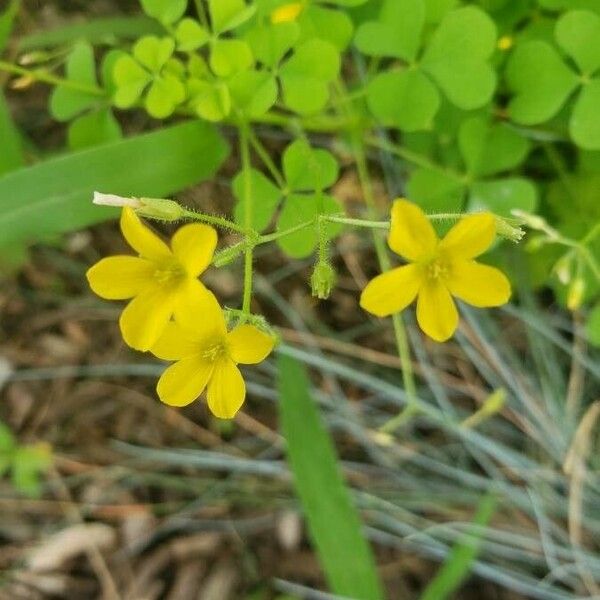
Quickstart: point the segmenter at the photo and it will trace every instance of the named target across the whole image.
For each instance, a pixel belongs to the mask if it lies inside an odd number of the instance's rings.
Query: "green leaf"
[[[519,209],[528,212],[535,212],[537,206],[538,198],[536,189],[532,182],[526,179],[514,177],[495,180],[475,182],[470,189],[468,209],[473,211],[482,210],[489,210],[501,216],[511,217],[512,209]]]
[[[312,220],[320,214],[339,214],[343,212],[342,208],[338,201],[331,196],[315,194],[311,195],[301,194],[292,194],[286,198],[277,223],[277,230],[282,231],[302,224]],[[315,226],[281,237],[277,241],[280,247],[292,258],[303,258],[311,255],[317,246],[318,240]],[[330,223],[324,227],[326,239],[332,239],[342,231],[342,225]]]
[[[174,76],[168,75],[155,78],[152,83],[145,98],[144,105],[149,115],[157,119],[163,119],[172,115],[176,107],[184,101],[186,94],[185,88],[182,82]]]
[[[97,95],[76,90],[66,85],[59,85],[54,88],[50,98],[50,111],[53,117],[60,121],[67,121],[97,103],[99,98]],[[80,42],[73,49],[68,57],[66,65],[66,79],[92,88],[97,86],[97,82],[95,70],[95,62],[92,47],[86,42]]]
[[[502,124],[489,124],[485,117],[474,117],[464,121],[459,132],[459,144],[461,152],[467,166],[469,174],[480,177],[497,173],[516,167],[524,160],[530,149],[530,142],[513,130]]]
[[[247,32],[245,39],[248,42],[257,61],[268,67],[276,67],[285,55],[296,43],[300,34],[300,30],[298,24],[294,22],[285,23],[271,24],[253,28]]]
[[[253,199],[252,226],[255,230],[261,232],[269,225],[280,201],[282,193],[263,173],[254,169],[250,169],[250,185]],[[234,213],[236,222],[241,225],[244,225],[244,212],[245,208],[244,193],[244,173],[241,172],[237,174],[232,183],[233,192],[238,201],[235,207]]]
[[[128,108],[137,103],[146,87],[153,77],[144,69],[129,55],[124,55],[117,59],[114,65],[113,72],[113,78],[116,88],[113,97],[113,104],[119,108]]]
[[[600,14],[600,0],[538,0],[539,5],[547,9],[558,11],[573,9],[581,9],[592,10]]]
[[[159,73],[172,56],[175,49],[175,41],[171,38],[159,38],[155,36],[145,36],[136,43],[133,48],[133,56],[142,66],[147,68],[152,73]]]
[[[296,490],[302,506],[311,538],[314,544],[331,590],[335,594],[363,600],[384,600],[383,591],[377,575],[373,554],[363,532],[360,518],[339,468],[333,443],[324,426],[309,390],[309,383],[305,370],[295,359],[280,354],[278,358],[278,385],[280,397],[281,423],[283,435],[287,443],[287,457],[293,474]]]
[[[305,40],[316,38],[329,42],[341,51],[345,49],[351,41],[353,33],[353,25],[352,21],[346,12],[314,4],[308,6],[301,14],[298,20],[301,30],[301,40]]]
[[[263,71],[250,70],[239,73],[231,78],[229,82],[229,87],[234,105],[241,113],[250,118],[257,118],[263,115],[275,104],[278,94],[278,89],[276,80],[270,73]]]
[[[430,40],[421,63],[423,69],[435,79],[450,101],[460,108],[467,110],[478,108],[488,103],[494,92],[496,81],[495,71],[489,63],[489,59],[494,51],[496,44],[496,29],[494,23],[486,13],[475,7],[470,6],[448,12]]]
[[[223,40],[217,40],[212,47],[209,60],[211,68],[217,76],[225,78],[229,77],[235,73],[249,69],[253,64],[253,56],[249,45],[244,40],[225,39]]]
[[[425,0],[426,10],[426,21],[429,23],[439,23],[447,13],[458,5],[458,0]]]
[[[396,127],[407,132],[432,128],[434,118],[440,104],[440,96],[435,86],[417,69],[398,71],[389,71],[378,74],[370,83],[367,90],[367,103],[374,116],[384,124]]]
[[[569,124],[569,128],[570,134],[574,142],[580,147],[589,150],[600,150],[600,79],[597,78],[584,85],[578,98],[575,103]]]
[[[567,99],[579,84],[578,79],[571,69],[567,67],[558,53],[551,46],[544,42],[533,40],[518,45],[508,61],[506,75],[507,83],[515,94],[509,105],[509,112],[512,119],[521,124],[530,125],[541,123],[556,115]]]
[[[6,424],[0,422],[0,454],[6,455],[7,454],[11,454],[16,446],[16,442],[11,430]]]
[[[329,96],[329,82],[336,78],[340,69],[340,55],[334,46],[325,41],[314,39],[306,42],[296,48],[296,53],[280,68],[280,76],[284,94],[284,101],[289,108],[301,114],[315,113],[321,110],[327,103]]]
[[[600,16],[589,11],[575,10],[565,13],[557,22],[555,32],[556,40],[565,52],[572,57],[583,74],[591,75],[600,68]]]
[[[410,62],[414,60],[418,51],[425,19],[425,6],[422,0],[385,0],[378,20],[365,23],[358,28],[355,38],[355,45],[364,53],[371,56],[386,56],[400,58]]]
[[[15,488],[21,493],[30,497],[39,497],[41,490],[41,485],[40,476],[47,471],[52,462],[52,456],[50,448],[47,444],[41,443],[35,445],[19,447],[15,453],[12,466],[12,482]]]
[[[79,150],[109,142],[119,140],[122,136],[120,125],[109,108],[94,111],[76,118],[69,126],[67,139],[70,150]]]
[[[212,125],[196,121],[161,129],[157,131],[49,160],[34,166],[18,170],[0,177],[0,255],[3,259],[13,251],[25,245],[39,242],[51,236],[79,229],[115,216],[115,211],[95,206],[91,201],[93,191],[98,190],[129,196],[164,197],[212,176],[222,163],[228,152],[227,144]]]
[[[421,168],[414,171],[407,184],[407,196],[421,206],[426,212],[446,212],[461,211],[463,207],[463,201],[465,188],[463,182],[457,178],[438,170]]]
[[[169,25],[175,22],[181,18],[185,12],[187,5],[187,0],[140,0],[143,9],[146,14],[156,19],[165,25]]]
[[[9,0],[9,1],[6,7],[0,15],[0,51],[2,51],[5,47],[13,27],[14,20],[20,8],[20,0]]]
[[[228,86],[223,82],[217,82],[213,83],[202,80],[193,79],[188,82],[188,90],[191,97],[190,103],[198,115],[204,119],[213,122],[217,122],[222,120],[230,114],[231,110],[231,97]]]
[[[283,156],[283,171],[290,191],[309,191],[326,189],[338,181],[339,167],[336,159],[329,151],[322,149],[314,149],[303,139],[298,139],[287,147]]]
[[[187,52],[195,50],[209,42],[210,34],[197,20],[190,18],[185,18],[179,22],[175,31],[175,38],[177,42],[177,46],[180,51]]]
[[[23,155],[21,137],[18,130],[14,124],[6,101],[2,91],[0,88],[0,140],[2,140],[2,150],[0,153],[0,176],[4,173],[15,169],[24,165],[25,161]]]
[[[600,347],[600,303],[598,303],[590,313],[588,316],[586,324],[586,331],[589,341],[594,345]]]
[[[208,0],[209,9],[211,17],[213,32],[219,34],[236,28],[248,20],[252,17],[256,9],[254,5],[248,5],[242,0]]]
[[[474,561],[478,554],[482,539],[485,533],[485,527],[491,519],[496,509],[496,500],[493,494],[488,494],[481,499],[471,527],[454,545],[445,562],[431,582],[427,586],[420,600],[444,600],[454,595],[468,575]]]

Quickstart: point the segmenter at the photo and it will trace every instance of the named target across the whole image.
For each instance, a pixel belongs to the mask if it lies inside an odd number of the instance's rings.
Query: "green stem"
[[[106,91],[96,86],[89,85],[52,75],[46,71],[36,70],[30,70],[4,61],[0,61],[0,70],[19,75],[29,77],[36,81],[40,81],[46,83],[57,86],[66,87],[84,93],[101,97],[106,97]]]
[[[265,244],[286,236],[297,232],[307,228],[314,224],[314,219],[289,228],[284,230],[278,231],[273,233],[260,236],[260,237],[255,245],[260,245]]]
[[[254,133],[252,130],[249,130],[249,136],[250,142],[258,155],[271,174],[278,187],[282,190],[287,186],[282,175],[262,143]]]
[[[253,220],[253,201],[251,185],[251,170],[249,139],[249,129],[247,123],[243,123],[239,126],[240,144],[240,152],[242,164],[243,188],[244,214],[244,220],[245,234],[247,238],[255,237],[255,232],[252,226]],[[244,281],[242,311],[246,316],[250,314],[252,292],[253,276],[253,244],[248,244],[244,253]]]
[[[217,216],[200,213],[188,209],[184,209],[184,217],[201,222],[217,226],[223,229],[231,230],[240,233],[245,234],[247,229],[225,218]]]

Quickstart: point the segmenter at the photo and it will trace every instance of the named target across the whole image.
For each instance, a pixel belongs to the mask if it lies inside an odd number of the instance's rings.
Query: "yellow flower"
[[[436,341],[445,341],[452,336],[458,325],[458,313],[452,296],[477,307],[499,306],[507,302],[511,294],[510,283],[503,273],[495,268],[477,263],[473,259],[487,250],[493,242],[496,232],[496,220],[491,213],[474,214],[462,218],[443,239],[439,240],[429,220],[419,207],[405,200],[396,200],[392,208],[391,225],[388,243],[392,250],[407,260],[409,264],[391,270],[374,278],[362,292],[360,303],[365,310],[382,317],[401,311],[417,298],[417,320],[422,330]]]
[[[283,5],[277,8],[271,13],[270,18],[272,23],[275,24],[295,21],[303,9],[303,2],[294,2]]]
[[[113,300],[132,299],[121,314],[120,327],[125,342],[133,348],[143,351],[149,350],[156,342],[173,315],[186,308],[197,297],[207,297],[210,293],[197,278],[211,263],[217,240],[217,233],[212,227],[197,223],[183,226],[173,236],[170,247],[142,223],[131,208],[125,207],[122,212],[120,224],[124,237],[139,256],[114,256],[103,259],[88,270],[87,277],[92,290],[103,298]]]
[[[157,392],[162,402],[172,406],[182,407],[188,405],[200,396],[207,387],[207,404],[215,416],[225,419],[233,418],[244,402],[246,390],[244,381],[237,364],[257,364],[268,356],[274,345],[273,337],[248,324],[239,325],[228,333],[222,310],[213,294],[194,299],[187,310],[177,313],[175,321],[169,323],[160,338],[150,351],[159,358],[169,361],[177,361],[166,369],[157,384]]]

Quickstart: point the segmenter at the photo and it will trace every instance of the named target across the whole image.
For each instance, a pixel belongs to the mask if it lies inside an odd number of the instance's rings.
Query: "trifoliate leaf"
[[[197,20],[190,18],[185,18],[179,22],[175,31],[175,38],[177,42],[177,46],[180,51],[187,52],[195,50],[208,43],[210,36],[210,32],[200,24]]]
[[[439,170],[420,168],[413,172],[407,184],[407,196],[421,206],[426,212],[449,212],[462,210],[465,187],[463,182],[459,179]]]
[[[532,182],[523,178],[507,178],[496,180],[475,182],[470,189],[468,208],[473,211],[482,210],[489,210],[501,216],[510,217],[512,209],[518,209],[528,212],[535,212],[537,205],[537,191]]]
[[[600,78],[597,78],[584,85],[578,99],[576,101],[571,117],[569,125],[570,134],[574,141],[579,147],[590,150],[600,150]]]
[[[146,14],[156,19],[166,25],[170,25],[180,19],[185,12],[187,5],[187,0],[140,0],[143,9]]]
[[[271,73],[264,71],[249,70],[238,73],[228,81],[234,107],[248,117],[255,118],[262,116],[274,105],[277,99],[278,91],[277,83],[274,77]]]
[[[569,96],[579,84],[578,78],[572,70],[566,66],[559,54],[547,43],[536,40],[519,44],[516,48],[508,62],[506,74],[507,83],[515,94],[509,105],[509,112],[513,120],[521,124],[530,125],[541,123],[548,120],[558,112]]]
[[[336,199],[327,195],[299,195],[293,194],[286,199],[278,220],[277,230],[282,231],[307,222],[313,219],[320,214],[338,214],[342,212],[342,208]],[[303,258],[309,256],[316,248],[318,240],[316,225],[277,239],[278,245],[290,256],[294,258]],[[342,225],[330,223],[325,226],[326,239],[333,239],[342,229]]]
[[[426,21],[429,23],[438,23],[442,20],[446,13],[458,5],[458,0],[425,0],[426,11]]]
[[[414,60],[418,51],[425,19],[425,6],[422,0],[385,0],[378,20],[365,23],[358,28],[355,38],[355,42],[358,48],[364,53],[371,56],[386,56],[400,58],[410,62]]]
[[[282,195],[281,191],[262,173],[254,169],[250,169],[250,182],[251,196],[253,200],[252,205],[252,226],[255,230],[260,232],[267,228],[271,221],[276,210]],[[234,214],[236,222],[241,225],[245,225],[245,217],[244,172],[239,172],[233,180],[232,186],[233,192],[238,201],[234,210]]]
[[[202,79],[209,78],[210,72],[208,67],[203,57],[196,53],[194,53],[189,57],[188,61],[187,68],[189,75],[193,78],[198,78]]]
[[[151,73],[155,73],[159,72],[171,57],[175,49],[175,41],[171,38],[159,38],[155,36],[146,36],[137,41],[133,48],[133,56],[142,66],[147,68]]]
[[[409,132],[419,130],[431,128],[434,117],[440,105],[440,96],[436,88],[425,75],[417,69],[399,71],[388,71],[378,74],[370,83],[367,90],[367,103],[373,115],[383,123]]]
[[[334,46],[325,41],[314,39],[299,45],[292,57],[280,68],[280,75],[286,105],[291,109],[301,114],[308,114],[317,112],[325,106],[329,97],[329,82],[336,78],[340,69],[340,55]]]
[[[346,12],[314,4],[306,8],[301,14],[298,20],[301,30],[301,40],[306,40],[316,38],[329,42],[341,51],[345,49],[351,41],[354,29],[352,21]]]
[[[313,149],[303,138],[295,141],[286,148],[283,157],[283,170],[287,183],[288,189],[292,191],[302,191],[323,190],[334,184],[338,180],[339,167],[335,157],[325,149]]]
[[[113,98],[114,105],[120,108],[128,108],[134,105],[140,98],[145,88],[151,80],[151,75],[144,69],[130,55],[126,55],[119,58],[114,65],[113,77],[116,87]]]
[[[60,121],[67,121],[91,106],[98,102],[99,96],[74,89],[65,85],[59,85],[54,88],[50,100],[50,111],[53,117]],[[69,55],[66,65],[66,80],[93,87],[97,86],[94,57],[92,47],[86,42],[80,42],[73,49]]]
[[[221,121],[229,115],[231,111],[231,98],[229,89],[224,82],[219,82],[213,83],[197,79],[193,79],[188,82],[188,94],[191,98],[190,104],[199,116],[204,119],[213,122]]]
[[[100,110],[83,115],[77,118],[69,125],[67,139],[70,150],[78,150],[117,140],[122,137],[120,125],[109,108]]]
[[[470,6],[448,12],[430,40],[421,62],[422,68],[434,78],[451,102],[463,109],[468,110],[478,108],[489,102],[495,89],[496,79],[495,71],[489,63],[489,59],[494,51],[496,42],[496,29],[494,23],[486,13],[475,7]]]
[[[224,78],[230,77],[235,73],[246,70],[253,65],[253,57],[250,47],[245,41],[236,39],[219,39],[213,43],[211,51],[209,61],[212,71],[218,76]]]
[[[245,39],[249,44],[257,61],[268,67],[276,67],[285,55],[296,43],[300,34],[300,29],[298,24],[294,22],[286,22],[288,23],[271,24],[253,28],[247,32]]]
[[[600,68],[600,16],[589,11],[579,10],[574,10],[566,13],[557,21],[555,35],[558,43],[566,53],[572,57],[583,74],[591,75]]]
[[[479,177],[501,172],[518,166],[525,158],[530,148],[530,144],[528,140],[503,124],[490,124],[485,117],[474,117],[464,121],[460,128],[458,141],[463,158],[470,174]]]
[[[214,33],[219,34],[234,29],[245,22],[252,17],[256,9],[254,5],[248,5],[242,0],[208,0],[209,9],[213,31]]]
[[[177,105],[184,101],[186,94],[184,85],[180,80],[173,76],[168,74],[154,79],[146,96],[144,104],[147,111],[151,116],[158,119],[162,119],[172,115]]]

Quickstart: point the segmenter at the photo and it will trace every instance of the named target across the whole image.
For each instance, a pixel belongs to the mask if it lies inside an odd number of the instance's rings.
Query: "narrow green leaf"
[[[0,15],[0,52],[5,47],[12,29],[14,20],[18,12],[20,5],[20,0],[10,0],[5,10]]]
[[[318,411],[310,394],[308,378],[301,364],[291,357],[280,356],[278,362],[282,428],[287,444],[287,455],[294,477],[296,489],[306,517],[308,528],[330,587],[334,593],[361,600],[383,600],[383,594],[377,574],[373,555],[362,531],[360,519],[338,466],[332,441],[323,425]]]
[[[41,241],[47,237],[74,230],[108,219],[115,215],[115,211],[94,206],[91,201],[93,191],[98,190],[129,196],[159,197],[171,194],[212,176],[228,153],[228,146],[213,126],[200,122],[190,122],[49,160],[34,166],[18,170],[0,178],[0,256],[16,252],[25,245]]]
[[[485,527],[493,516],[496,506],[496,500],[493,494],[485,495],[479,505],[475,516],[470,531],[461,538],[453,548],[444,564],[435,577],[429,584],[422,595],[420,600],[443,600],[451,596],[459,587],[468,575],[472,565],[478,553]]]

